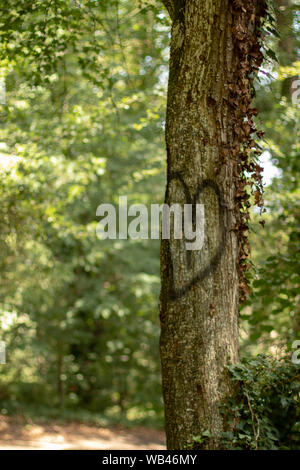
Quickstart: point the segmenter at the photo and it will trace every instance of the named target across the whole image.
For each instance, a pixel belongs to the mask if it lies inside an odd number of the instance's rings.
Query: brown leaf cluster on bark
[[[239,59],[239,70],[235,77],[235,82],[229,85],[230,96],[229,101],[233,109],[233,121],[234,143],[233,148],[225,156],[232,159],[234,163],[235,209],[237,222],[233,228],[237,235],[239,242],[238,268],[239,278],[240,302],[244,301],[249,289],[248,283],[245,275],[249,265],[248,259],[250,252],[250,247],[248,239],[250,196],[250,191],[254,197],[254,202],[258,207],[263,208],[264,203],[263,199],[262,168],[253,157],[262,154],[255,140],[255,134],[260,140],[264,134],[256,128],[253,117],[259,112],[251,106],[253,98],[253,81],[259,70],[264,58],[261,48],[263,37],[261,28],[267,9],[266,1],[253,1],[233,0],[233,26],[232,30],[234,41],[234,55]]]

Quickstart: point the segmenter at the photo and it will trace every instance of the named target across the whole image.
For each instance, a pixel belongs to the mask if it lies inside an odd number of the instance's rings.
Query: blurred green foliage
[[[50,20],[62,31],[57,40],[63,43],[54,50],[63,51],[50,66],[42,54],[49,53],[53,59],[54,49],[42,49],[45,37],[38,33],[44,20],[42,15],[39,22],[33,21],[38,8],[44,9],[47,2],[37,2],[36,13],[32,12],[34,2],[19,2],[9,14],[8,25],[12,16],[32,25],[32,32],[14,32],[23,38],[6,63],[6,103],[0,129],[1,151],[1,176],[0,185],[2,204],[1,233],[1,339],[6,342],[7,364],[1,371],[0,394],[1,408],[19,410],[32,404],[69,409],[85,409],[113,417],[122,414],[129,420],[148,419],[160,422],[162,415],[158,346],[159,326],[157,311],[159,288],[159,241],[99,240],[96,234],[96,208],[101,203],[118,203],[118,195],[128,195],[128,203],[160,203],[164,196],[164,154],[163,131],[168,34],[167,22],[163,13],[152,8],[133,8],[130,1],[123,2],[109,9],[103,4],[93,11],[93,20],[97,23],[100,53],[93,49],[100,62],[93,67],[93,78],[88,64],[78,63],[77,43],[81,43],[83,37],[76,32],[76,45],[70,48],[68,40],[74,39],[66,13]],[[76,2],[48,2],[50,16],[57,5],[77,11]],[[78,21],[90,24],[92,12],[88,9],[81,12]],[[86,41],[92,49],[95,33],[85,27]],[[9,44],[15,44],[15,36],[8,35]],[[46,63],[51,69],[46,77],[44,67]],[[36,40],[38,46],[32,50],[29,45]],[[51,21],[45,34],[51,36]],[[25,54],[23,48],[28,48],[30,57]],[[26,14],[22,16],[20,8],[25,8]]]
[[[265,223],[264,228],[257,223],[260,218],[255,214],[251,233],[252,257],[254,264],[253,293],[242,313],[242,326],[244,330],[242,348],[243,355],[266,352],[279,355],[290,348],[294,341],[300,339],[300,193],[299,189],[300,171],[300,154],[299,133],[300,129],[299,112],[299,96],[292,94],[299,89],[300,64],[298,60],[299,42],[299,16],[296,2],[289,0],[277,0],[277,7],[279,39],[272,45],[276,48],[279,64],[272,66],[271,75],[261,74],[261,80],[256,89],[256,101],[265,134],[264,154],[277,170],[275,176],[265,190],[266,212],[263,216]]]

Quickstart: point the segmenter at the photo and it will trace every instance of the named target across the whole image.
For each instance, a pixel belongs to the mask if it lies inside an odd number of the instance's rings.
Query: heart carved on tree
[[[205,179],[200,181],[193,196],[191,194],[189,189],[180,173],[173,173],[169,175],[167,187],[166,200],[168,196],[169,189],[171,182],[176,181],[180,183],[184,191],[186,203],[184,204],[192,204],[194,208],[200,196],[204,190],[208,188],[212,190],[217,197],[219,208],[219,226],[221,229],[221,234],[220,241],[208,263],[201,269],[184,285],[179,288],[175,286],[173,261],[170,244],[170,240],[165,240],[167,251],[167,256],[170,261],[170,285],[169,294],[171,299],[174,300],[181,298],[183,296],[194,286],[216,271],[226,245],[227,236],[226,215],[225,205],[221,191],[216,182],[210,179]],[[191,269],[190,257],[192,256],[190,251],[186,250],[186,259],[187,269]]]

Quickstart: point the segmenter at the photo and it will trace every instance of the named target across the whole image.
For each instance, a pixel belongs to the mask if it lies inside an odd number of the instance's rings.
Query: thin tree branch
[[[258,418],[253,411],[250,400],[248,392],[246,385],[245,386],[245,392],[247,399],[250,412],[251,413],[252,425],[254,437],[255,446],[255,450],[258,450],[258,440],[260,433],[259,420]],[[255,418],[257,422],[257,428],[256,430],[255,423]]]

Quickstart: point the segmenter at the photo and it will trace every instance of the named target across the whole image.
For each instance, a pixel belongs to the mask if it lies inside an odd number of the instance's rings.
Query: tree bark
[[[207,430],[215,436],[205,440],[201,448],[220,449],[219,433],[229,428],[222,415],[218,405],[234,395],[234,387],[229,378],[226,365],[238,360],[238,322],[239,280],[237,267],[239,248],[238,238],[233,228],[236,224],[235,200],[236,192],[234,181],[236,170],[236,163],[233,158],[226,158],[236,145],[235,115],[231,102],[231,88],[237,81],[240,66],[240,57],[236,51],[233,29],[238,27],[235,21],[235,1],[223,0],[165,0],[165,4],[172,18],[172,29],[166,131],[167,161],[167,187],[165,200],[167,204],[202,203],[205,209],[205,236],[203,248],[199,251],[186,251],[185,240],[163,239],[161,249],[161,271],[162,283],[160,303],[161,336],[160,340],[167,443],[168,449],[184,449],[193,444],[193,438]],[[251,30],[255,21],[253,17],[247,26]],[[239,0],[239,4],[250,3]]]

